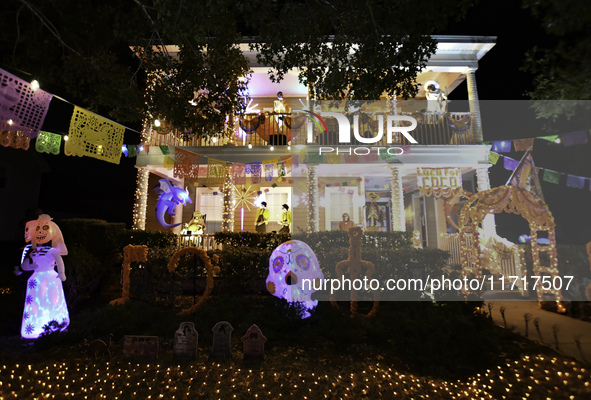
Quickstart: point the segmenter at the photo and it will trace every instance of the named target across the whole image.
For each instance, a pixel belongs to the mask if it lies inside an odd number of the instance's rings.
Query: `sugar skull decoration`
[[[44,214],[36,220],[27,222],[25,230],[25,240],[30,243],[25,248],[22,255],[21,266],[14,271],[18,276],[24,271],[34,271],[27,281],[26,295],[21,328],[21,337],[28,339],[37,339],[42,333],[66,329],[70,321],[62,284],[66,279],[62,256],[67,255],[67,251],[60,228],[53,222],[51,217]]]
[[[155,192],[159,195],[159,198],[156,207],[156,217],[158,222],[165,228],[170,229],[180,225],[182,223],[172,224],[168,224],[165,220],[165,215],[166,213],[171,216],[175,216],[175,209],[177,205],[181,204],[184,206],[188,203],[193,203],[189,195],[188,191],[174,185],[169,181],[165,179],[160,179],[158,185],[153,188]]]
[[[319,300],[312,300],[311,296],[314,291],[314,280],[324,280],[324,275],[320,269],[317,258],[312,250],[306,243],[297,240],[293,240],[284,243],[278,246],[271,255],[269,265],[269,274],[266,281],[268,291],[276,297],[283,298],[291,303],[297,302],[302,304],[306,308],[301,318],[306,318],[310,316],[309,310],[315,308]]]

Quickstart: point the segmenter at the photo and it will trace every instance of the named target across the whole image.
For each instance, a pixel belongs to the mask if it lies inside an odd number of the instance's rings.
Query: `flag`
[[[0,69],[0,129],[11,131],[22,131],[25,136],[30,139],[37,137],[46,117],[53,95],[38,88],[36,89],[32,88],[30,83],[23,80],[15,76],[4,70]],[[117,154],[120,156],[121,143],[119,145]]]
[[[518,165],[518,161],[513,159],[509,157],[504,157],[504,167],[505,169],[510,171],[514,171]]]
[[[545,169],[544,172],[543,176],[543,180],[550,183],[558,184],[560,179],[560,173],[552,170]]]
[[[180,148],[176,147],[175,149],[173,175],[177,178],[184,178],[192,182],[197,181],[199,174],[200,155],[184,150]]]
[[[233,165],[232,170],[233,177],[233,181],[235,185],[245,185],[246,183],[246,168],[245,164],[242,164],[238,163]]]
[[[530,148],[533,147],[534,142],[534,138],[529,138],[527,139],[518,139],[513,141],[515,151],[526,151]]]
[[[58,155],[60,151],[61,141],[62,136],[58,134],[42,131],[40,131],[36,141],[36,147],[37,152]]]
[[[585,182],[585,178],[583,177],[568,174],[567,177],[566,186],[579,189],[583,189]]]
[[[207,185],[220,185],[224,183],[225,174],[226,162],[224,161],[211,158],[208,158],[208,162]]]
[[[122,125],[117,124],[101,116],[74,105],[74,110],[71,119],[68,136],[69,140],[65,142],[64,150],[66,153],[87,156],[110,162],[119,165],[125,129]]]
[[[490,153],[489,151],[488,161],[492,164],[496,164],[500,156],[500,155],[496,153],[491,151]]]
[[[511,150],[511,146],[512,142],[508,140],[504,140],[506,141],[496,141],[492,142],[492,150],[497,153],[510,152]]]
[[[564,147],[581,144],[588,144],[588,131],[575,131],[561,135],[561,140]]]
[[[532,157],[531,148],[529,148],[526,152],[513,172],[506,184],[507,185],[524,188],[530,192],[535,199],[545,201],[543,195],[536,168]]]

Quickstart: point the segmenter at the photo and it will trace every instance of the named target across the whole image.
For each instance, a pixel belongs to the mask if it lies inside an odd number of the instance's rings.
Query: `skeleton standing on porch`
[[[257,212],[257,217],[255,221],[255,225],[257,233],[266,233],[266,227],[268,223],[269,219],[270,213],[268,209],[266,209],[267,205],[267,203],[263,201],[260,207]]]

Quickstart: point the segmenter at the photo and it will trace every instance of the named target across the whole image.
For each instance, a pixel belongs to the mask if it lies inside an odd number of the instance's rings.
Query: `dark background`
[[[497,36],[496,46],[482,59],[476,74],[480,100],[492,100],[482,104],[482,117],[485,140],[514,139],[564,133],[591,127],[587,121],[565,121],[548,128],[547,122],[535,120],[535,116],[511,113],[511,108],[503,108],[507,100],[526,100],[527,92],[532,89],[532,77],[521,70],[525,53],[534,46],[547,44],[550,40],[530,13],[522,8],[519,1],[482,1],[471,10],[463,21],[451,24],[443,34]],[[42,178],[38,207],[55,218],[73,217],[96,218],[114,222],[122,222],[131,227],[133,205],[137,171],[134,166],[135,158],[122,157],[119,166],[87,157],[72,157],[37,154],[48,167]],[[543,192],[557,223],[557,241],[564,243],[585,243],[591,240],[591,213],[588,208],[591,200],[588,181],[584,190],[568,188],[565,184],[565,175],[559,185],[542,182]],[[590,144],[569,147],[536,140],[533,155],[536,166],[581,176],[591,177]],[[44,127],[50,131],[66,133],[73,105],[54,98]],[[497,216],[498,234],[515,242],[518,236],[530,232],[527,223],[519,216],[503,214]],[[502,159],[490,169],[491,187],[505,184],[511,172],[504,169]],[[124,142],[128,144],[138,144],[141,127],[140,122],[134,126],[128,125]],[[467,99],[467,90],[465,82],[450,95],[451,101]],[[23,151],[0,147],[0,157],[9,152]],[[522,153],[510,152],[507,156],[519,160]],[[33,147],[27,151],[36,153]]]

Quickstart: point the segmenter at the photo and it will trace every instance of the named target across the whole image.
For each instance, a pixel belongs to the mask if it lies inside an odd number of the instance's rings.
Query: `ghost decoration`
[[[160,179],[158,185],[153,188],[155,192],[159,195],[159,198],[156,207],[156,215],[157,221],[165,228],[170,229],[182,224],[183,223],[169,224],[164,219],[166,213],[171,216],[175,216],[176,214],[174,210],[177,205],[181,204],[184,206],[188,203],[193,203],[189,195],[188,191],[174,185],[169,181],[165,179]]]
[[[312,300],[311,295],[315,290],[313,286],[319,287],[318,283],[314,285],[314,280],[323,280],[324,276],[321,270],[316,256],[312,250],[306,243],[296,240],[291,240],[280,245],[275,249],[271,255],[269,263],[269,274],[266,280],[267,289],[273,295],[286,300],[291,303],[299,303],[305,307],[302,318],[306,318],[310,316],[309,310],[314,309],[318,303],[318,300]]]
[[[21,336],[26,339],[35,339],[43,334],[66,329],[70,322],[69,315],[62,284],[66,279],[64,265],[62,257],[68,253],[59,227],[53,222],[51,217],[45,214],[38,217],[38,219],[27,223],[25,229],[25,241],[30,242],[23,251],[20,268],[15,268],[15,274],[20,275],[24,271],[34,271],[27,281],[25,300],[21,329]]]

